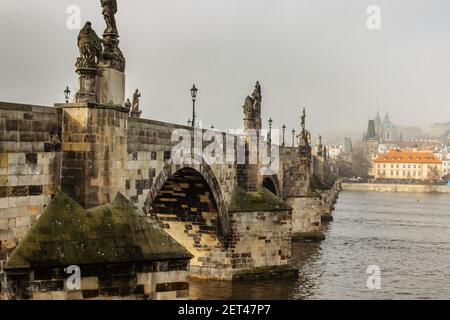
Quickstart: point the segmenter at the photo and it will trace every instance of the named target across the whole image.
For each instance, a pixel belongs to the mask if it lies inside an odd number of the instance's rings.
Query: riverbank
[[[424,185],[402,184],[392,184],[370,183],[355,183],[343,182],[341,185],[343,191],[359,191],[382,192],[394,192],[417,193],[445,193],[450,194],[450,186],[440,185]]]

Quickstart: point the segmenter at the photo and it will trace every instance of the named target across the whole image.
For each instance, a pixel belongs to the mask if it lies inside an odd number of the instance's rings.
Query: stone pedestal
[[[122,72],[114,69],[104,68],[99,68],[98,75],[96,81],[96,91],[98,95],[98,101],[100,104],[112,106],[125,106],[125,74]]]
[[[76,94],[75,99],[77,103],[93,103],[97,102],[96,83],[97,69],[93,68],[81,68],[76,71],[80,75],[79,80],[79,90]]]
[[[126,176],[125,163],[127,159],[127,138],[128,112],[125,108],[108,106],[91,103],[79,103],[77,104],[59,104],[54,106],[62,109],[62,156],[61,189],[86,208],[90,208],[110,203],[120,187],[125,185]]]

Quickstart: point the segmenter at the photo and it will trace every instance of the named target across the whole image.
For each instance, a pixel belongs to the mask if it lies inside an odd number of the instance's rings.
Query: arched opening
[[[275,195],[278,196],[278,189],[275,181],[273,177],[268,177],[270,176],[263,178],[263,186]]]
[[[150,205],[148,213],[157,221],[161,223],[163,229],[195,256],[191,261],[191,266],[197,272],[203,268],[216,267],[223,262],[214,260],[221,256],[216,253],[222,250],[222,246],[219,240],[219,234],[220,224],[218,212],[218,207],[213,195],[211,188],[203,176],[196,170],[192,168],[183,168],[167,178],[165,182]]]

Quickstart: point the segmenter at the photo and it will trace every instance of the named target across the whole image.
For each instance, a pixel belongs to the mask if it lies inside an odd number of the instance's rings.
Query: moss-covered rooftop
[[[228,212],[244,212],[267,211],[281,211],[292,210],[292,208],[286,204],[279,198],[271,192],[264,187],[260,186],[256,192],[247,192],[238,186],[237,186],[232,193]]]
[[[189,259],[193,257],[190,253],[157,225],[153,223],[138,209],[122,195],[118,194],[111,205],[87,210],[82,207],[65,193],[59,192],[52,200],[39,219],[26,235],[8,261],[5,269],[10,269],[42,267],[57,267],[75,265],[105,264],[131,262],[156,261],[176,259]]]

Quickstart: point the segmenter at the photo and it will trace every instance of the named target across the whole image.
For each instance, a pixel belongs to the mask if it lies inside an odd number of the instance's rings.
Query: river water
[[[190,299],[197,299],[331,299],[450,299],[450,195],[441,194],[385,193],[365,192],[342,192],[333,214],[334,221],[325,226],[326,240],[320,243],[293,243],[292,264],[300,270],[299,279],[282,279],[256,280],[232,283],[226,282],[191,280]],[[367,267],[377,265],[381,271],[380,280],[381,288],[370,290],[367,286],[367,280],[372,275],[367,273]]]

